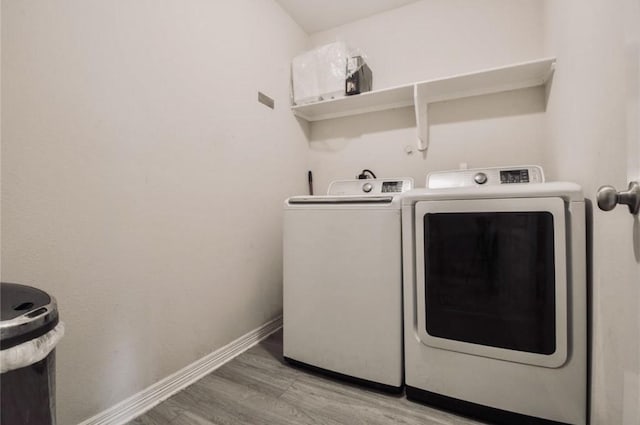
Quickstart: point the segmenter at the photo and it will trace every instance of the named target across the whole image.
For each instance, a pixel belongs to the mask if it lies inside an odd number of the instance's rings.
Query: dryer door
[[[501,199],[425,201],[416,203],[416,222],[417,332],[422,342],[428,346],[510,361],[555,368],[562,366],[567,358],[567,279],[565,221],[565,205],[561,198]]]

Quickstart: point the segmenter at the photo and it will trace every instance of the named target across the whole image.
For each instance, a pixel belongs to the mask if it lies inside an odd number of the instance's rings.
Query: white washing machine
[[[402,200],[403,230],[405,374],[406,395],[410,399],[498,424],[585,424],[587,420],[587,314],[585,205],[581,188],[573,183],[545,183],[542,168],[534,166],[432,172],[427,179],[427,188],[414,190],[404,195]]]
[[[285,201],[283,246],[284,271],[283,306],[284,326],[283,345],[284,357],[289,363],[310,368],[333,376],[391,392],[401,392],[403,383],[402,318],[401,203],[398,195],[413,188],[412,178],[336,181],[331,184],[327,196],[295,196]]]

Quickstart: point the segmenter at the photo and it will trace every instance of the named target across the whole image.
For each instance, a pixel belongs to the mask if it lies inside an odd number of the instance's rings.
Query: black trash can
[[[2,282],[0,286],[1,320],[0,325],[0,355],[2,359],[0,381],[0,394],[1,402],[0,425],[55,425],[55,347],[65,331],[59,320],[55,299],[41,290],[28,286]]]

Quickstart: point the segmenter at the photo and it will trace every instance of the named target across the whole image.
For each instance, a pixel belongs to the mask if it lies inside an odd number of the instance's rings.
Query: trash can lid
[[[58,324],[58,313],[55,299],[43,291],[29,286],[2,282],[0,286],[0,303],[1,309],[0,316],[0,350],[4,350],[36,338],[48,332]]]

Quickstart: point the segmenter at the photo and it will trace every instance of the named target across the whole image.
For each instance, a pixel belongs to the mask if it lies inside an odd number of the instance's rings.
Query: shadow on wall
[[[446,124],[451,123],[493,119],[503,117],[532,114],[544,112],[546,108],[545,93],[542,87],[530,88],[486,95],[477,96],[431,104],[429,108],[429,119],[430,125]]]
[[[321,143],[311,143],[311,149],[321,151],[339,151],[352,139],[356,139],[368,134],[382,133],[399,129],[415,127],[416,123],[413,107],[405,107],[384,111],[374,112],[312,123],[309,140],[311,142],[315,142],[338,141],[343,143],[334,143],[330,145]]]
[[[429,126],[435,125],[486,120],[504,117],[533,114],[544,112],[546,108],[546,96],[544,87],[531,88],[440,102],[429,105]],[[307,134],[311,150],[325,152],[338,152],[344,150],[351,140],[395,130],[416,127],[416,121],[413,107],[406,107],[390,110],[363,114],[312,123]]]
[[[311,123],[297,116],[295,116],[295,118],[304,135],[307,140],[311,140]]]

